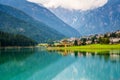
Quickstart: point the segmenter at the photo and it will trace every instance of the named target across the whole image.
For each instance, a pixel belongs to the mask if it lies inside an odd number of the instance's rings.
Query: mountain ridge
[[[99,33],[101,34],[102,33],[116,31],[116,30],[120,30],[120,25],[119,27],[120,23],[120,1],[118,0],[112,1],[114,0],[108,0],[108,3],[105,5],[96,9],[85,11],[74,11],[76,10],[70,11],[66,9],[60,8],[60,7],[56,9],[51,8],[50,10],[57,16],[64,21],[78,30],[81,34],[81,35],[85,36],[83,35],[99,34]]]
[[[4,1],[6,0],[1,0],[0,3],[6,5],[14,7],[22,11],[31,16],[37,20],[39,20],[39,21],[44,23],[48,25],[50,27],[54,29],[59,32],[68,37],[79,37],[80,35],[80,33],[78,31],[71,27],[67,24],[65,23],[56,16],[51,12],[47,9],[41,6],[34,3],[29,2],[25,0],[20,1],[18,0],[10,0]]]
[[[26,21],[18,18],[22,16],[20,14],[19,17],[15,18],[17,17],[14,16],[19,14],[19,12],[20,11],[13,8],[9,6],[1,5],[0,6],[0,25],[1,23],[0,28],[1,30],[7,32],[17,34],[21,34],[33,39],[37,41],[38,42],[46,42],[50,39],[56,40],[59,39],[66,37],[53,29],[51,28],[50,28],[44,24],[42,23],[36,22],[36,24],[31,24],[30,21],[33,22],[31,21],[35,22],[36,20],[35,21],[30,17],[29,17],[25,14],[22,12],[20,12],[24,15],[26,15],[26,18],[30,19],[27,21],[26,19]],[[15,14],[13,13],[15,12],[17,13],[17,10],[18,12],[18,14]],[[9,12],[12,12],[12,14],[9,14]]]

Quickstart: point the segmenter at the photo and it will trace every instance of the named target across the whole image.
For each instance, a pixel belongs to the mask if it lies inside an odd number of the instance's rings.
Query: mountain
[[[72,26],[78,30],[81,34],[82,35],[98,34],[104,33],[106,32],[110,32],[118,30],[120,30],[120,0],[108,0],[108,3],[105,5],[96,9],[85,11],[80,11],[70,10],[72,11],[65,9],[64,9],[60,7],[55,9],[51,8],[50,10],[61,19],[68,24]]]
[[[47,9],[41,6],[34,3],[29,2],[25,0],[0,0],[1,5],[2,4],[11,6],[16,8],[22,11],[31,16],[37,20],[39,20],[39,21],[44,23],[48,25],[50,27],[54,29],[59,32],[68,37],[76,37],[80,36],[79,32],[67,24],[65,23],[57,17],[51,12]]]
[[[28,38],[25,36],[17,34],[13,34],[0,31],[0,46],[4,47],[7,46],[33,46],[37,44],[35,41],[29,38]]]
[[[33,19],[33,18],[27,15],[23,12],[14,8],[7,6],[4,5],[0,5],[0,30],[3,31],[16,34],[21,34],[33,39],[37,41],[38,42],[47,42],[49,40],[56,40],[66,37],[55,30],[49,27],[43,23]]]

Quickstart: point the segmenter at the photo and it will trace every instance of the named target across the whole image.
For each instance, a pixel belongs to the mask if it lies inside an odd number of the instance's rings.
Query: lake
[[[102,52],[98,52],[100,53],[95,52],[89,53],[91,52],[67,51],[48,51],[43,48],[39,47],[41,48],[14,48],[0,49],[0,80],[120,80],[120,50],[113,50]]]

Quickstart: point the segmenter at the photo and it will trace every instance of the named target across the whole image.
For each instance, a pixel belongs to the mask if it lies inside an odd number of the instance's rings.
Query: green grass
[[[119,48],[120,50],[120,44],[114,44],[110,45],[102,44],[104,45],[98,44],[93,44],[91,45],[79,46],[65,47],[67,48],[74,49],[78,48],[76,49],[118,49]]]
[[[79,46],[65,47],[49,47],[46,49],[51,50],[65,50],[76,51],[80,51],[93,52],[101,52],[113,50],[120,50],[120,44],[93,44],[89,45]]]

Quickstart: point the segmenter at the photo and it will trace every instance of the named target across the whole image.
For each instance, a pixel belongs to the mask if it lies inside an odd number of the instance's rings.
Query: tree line
[[[10,46],[33,46],[37,44],[37,42],[25,36],[17,34],[8,33],[0,31],[0,45],[1,47]]]

